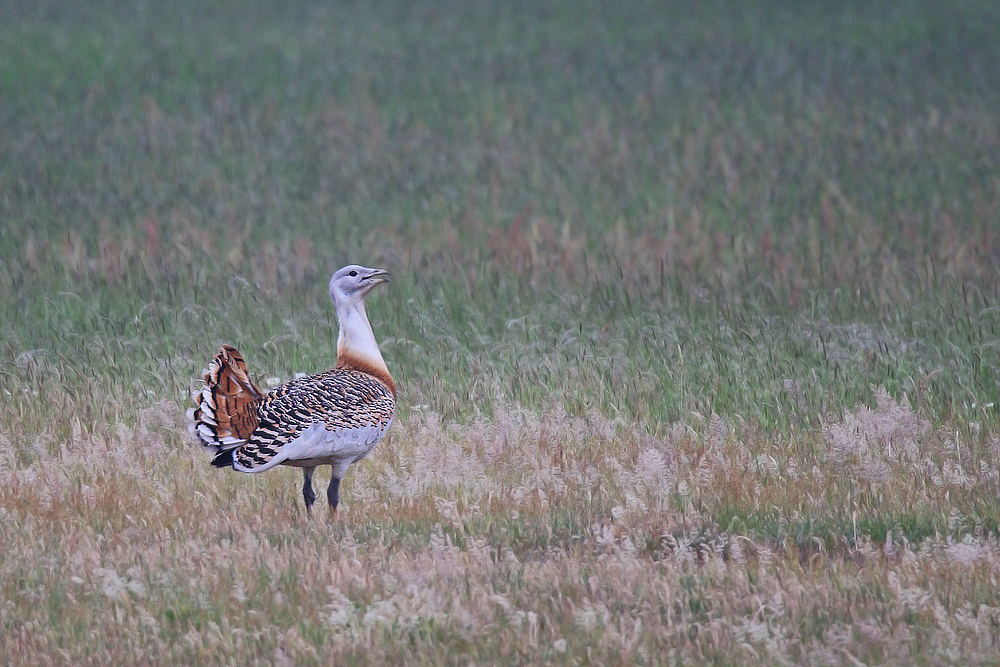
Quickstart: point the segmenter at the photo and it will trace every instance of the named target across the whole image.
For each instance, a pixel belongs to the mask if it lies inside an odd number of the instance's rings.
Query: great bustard
[[[328,287],[337,312],[339,324],[336,368],[319,374],[292,380],[264,395],[250,379],[244,359],[234,347],[224,345],[204,373],[204,386],[192,396],[197,406],[188,411],[191,434],[216,454],[211,464],[248,473],[259,473],[280,465],[302,467],[304,475],[303,495],[308,513],[316,498],[311,481],[316,466],[332,465],[332,476],[327,492],[331,513],[335,512],[339,501],[339,484],[350,465],[368,455],[386,433],[394,417],[395,385],[382,357],[365,310],[365,298],[376,285],[389,281],[388,271],[352,265],[336,271]]]

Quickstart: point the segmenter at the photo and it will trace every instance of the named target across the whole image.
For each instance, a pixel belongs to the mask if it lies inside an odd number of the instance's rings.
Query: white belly
[[[303,431],[295,438],[282,446],[280,451],[265,465],[251,469],[247,469],[234,462],[234,468],[239,471],[253,473],[262,472],[280,464],[303,467],[328,464],[334,466],[334,476],[341,479],[350,464],[366,456],[379,442],[391,424],[391,419],[384,427],[374,424],[368,426],[349,429],[327,430],[322,422],[311,425]]]

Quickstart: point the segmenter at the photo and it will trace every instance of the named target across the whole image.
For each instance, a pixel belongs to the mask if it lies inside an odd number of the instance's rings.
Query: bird
[[[232,468],[243,473],[260,473],[279,465],[301,467],[304,477],[302,493],[308,516],[317,497],[311,483],[316,467],[329,464],[333,470],[327,493],[331,517],[337,515],[340,483],[349,467],[367,456],[387,433],[395,414],[396,386],[383,358],[366,313],[365,299],[375,286],[390,281],[390,272],[351,264],[333,273],[328,290],[335,306],[339,324],[336,367],[318,374],[294,379],[265,394],[251,381],[244,358],[234,346],[223,345],[204,372],[202,386],[191,395],[196,406],[187,411],[191,436],[215,454],[210,464],[219,468]]]

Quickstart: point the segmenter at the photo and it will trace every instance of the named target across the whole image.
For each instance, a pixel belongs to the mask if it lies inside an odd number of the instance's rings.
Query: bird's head
[[[390,273],[384,269],[368,268],[357,265],[349,265],[340,269],[332,276],[329,286],[329,292],[339,312],[361,303],[367,295],[375,286],[390,280]]]

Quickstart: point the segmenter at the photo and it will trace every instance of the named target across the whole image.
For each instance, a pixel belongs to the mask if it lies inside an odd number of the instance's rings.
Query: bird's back
[[[395,398],[389,387],[372,375],[352,368],[338,368],[319,374],[290,381],[266,395],[256,406],[258,424],[243,444],[233,451],[234,467],[249,472],[268,468],[279,463],[292,463],[296,461],[347,456],[353,461],[365,455],[378,441],[388,428],[394,415]]]

